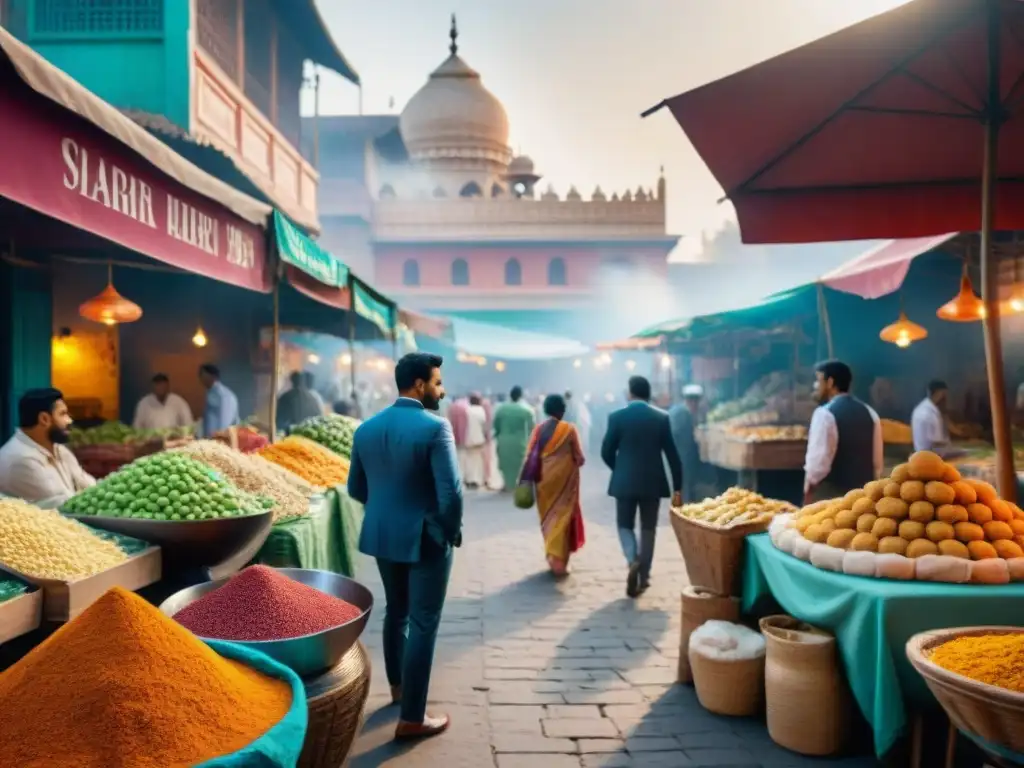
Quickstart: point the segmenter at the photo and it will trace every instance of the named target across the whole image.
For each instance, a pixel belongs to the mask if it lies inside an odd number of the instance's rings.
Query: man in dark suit
[[[651,387],[646,377],[634,376],[629,379],[628,405],[610,415],[601,451],[602,459],[612,471],[608,494],[615,498],[618,533],[623,551],[628,563],[627,594],[634,598],[649,588],[660,502],[671,495],[664,468],[663,456],[668,462],[672,477],[672,497],[674,506],[681,504],[682,466],[673,440],[668,414],[650,405]],[[641,534],[639,549],[636,542],[635,524],[639,509]]]
[[[385,665],[394,703],[402,705],[395,739],[413,739],[439,734],[449,726],[448,716],[433,717],[426,714],[427,694],[437,634],[455,548],[461,545],[463,502],[453,435],[449,423],[435,414],[445,394],[441,378],[442,357],[414,352],[402,358],[396,366],[395,376],[399,397],[395,403],[363,423],[355,432],[348,485],[349,494],[366,506],[359,544],[359,551],[376,558],[384,587],[386,603],[383,633]]]

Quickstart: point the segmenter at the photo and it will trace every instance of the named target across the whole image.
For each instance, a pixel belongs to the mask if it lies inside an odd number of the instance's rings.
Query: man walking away
[[[445,394],[441,376],[442,357],[415,352],[400,359],[394,371],[399,396],[396,402],[362,424],[355,432],[348,486],[349,494],[366,507],[359,543],[360,552],[376,558],[385,593],[386,602],[383,635],[385,666],[394,704],[401,703],[401,712],[394,738],[413,739],[437,735],[449,726],[449,717],[427,715],[426,704],[435,644],[453,558],[453,548],[461,545],[463,500],[452,431],[449,423],[435,414]]]
[[[675,404],[669,412],[672,437],[681,461],[683,472],[683,503],[692,503],[697,501],[697,488],[701,467],[700,452],[695,436],[695,430],[699,420],[699,412],[703,391],[701,385],[688,385],[683,388],[683,402]]]
[[[628,564],[627,595],[635,598],[649,587],[651,567],[653,559],[660,500],[670,496],[668,481],[665,474],[663,456],[668,462],[672,477],[672,504],[681,504],[682,470],[679,456],[673,441],[668,414],[650,405],[651,387],[646,377],[634,376],[629,379],[628,405],[610,415],[601,451],[602,459],[612,471],[608,494],[616,499],[617,526],[621,545]],[[638,550],[634,524],[639,509],[641,534]]]
[[[879,417],[875,411],[851,395],[852,371],[846,364],[836,359],[817,364],[814,394],[820,405],[814,412],[810,423],[805,460],[804,504],[839,497],[881,476],[883,466],[883,440]]]

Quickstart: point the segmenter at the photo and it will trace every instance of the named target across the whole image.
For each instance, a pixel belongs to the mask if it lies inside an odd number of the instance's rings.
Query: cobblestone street
[[[373,587],[378,601],[365,640],[373,655],[373,683],[363,732],[354,751],[351,768],[386,766],[442,766],[446,768],[680,768],[691,766],[763,767],[838,766],[849,768],[874,765],[869,759],[811,760],[783,750],[771,742],[761,720],[718,718],[699,707],[692,687],[674,685],[678,655],[679,594],[687,576],[663,508],[651,589],[636,602],[625,597],[625,568],[616,538],[612,505],[605,495],[606,474],[590,467],[584,473],[583,505],[588,543],[573,561],[573,576],[558,584],[547,573],[535,510],[515,510],[509,497],[488,494],[467,496],[465,544],[457,553],[431,681],[431,710],[452,716],[450,732],[415,745],[396,745],[391,741],[397,709],[390,706],[380,647],[383,596],[373,563],[365,562],[362,577]]]

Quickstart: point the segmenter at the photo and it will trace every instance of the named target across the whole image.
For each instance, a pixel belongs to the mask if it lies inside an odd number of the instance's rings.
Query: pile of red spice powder
[[[240,641],[265,641],[292,638],[315,633],[338,626],[358,617],[362,612],[358,607],[287,577],[270,567],[255,564],[238,573],[225,584],[182,609],[173,618],[199,637]]]

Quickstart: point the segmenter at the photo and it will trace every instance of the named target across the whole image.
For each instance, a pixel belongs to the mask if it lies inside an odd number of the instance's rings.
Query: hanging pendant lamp
[[[999,304],[1001,316],[1015,315],[1024,312],[1024,285],[1020,280],[1018,274],[1018,260],[1015,255],[1013,262],[1013,283],[1009,297]]]
[[[969,276],[966,262],[965,261],[959,293],[955,297],[937,310],[937,316],[941,319],[953,322],[973,322],[981,320],[985,317],[986,312],[983,300],[975,293]]]
[[[199,348],[205,347],[208,342],[207,336],[200,325],[192,339],[193,345]]]
[[[924,327],[909,320],[904,311],[901,309],[898,320],[882,329],[879,335],[880,339],[886,342],[892,343],[901,348],[909,347],[913,343],[927,338],[928,332]]]
[[[109,326],[137,321],[143,314],[141,307],[120,295],[113,286],[112,279],[112,264],[108,264],[108,283],[106,287],[101,293],[85,302],[79,308],[79,313],[83,318]]]

